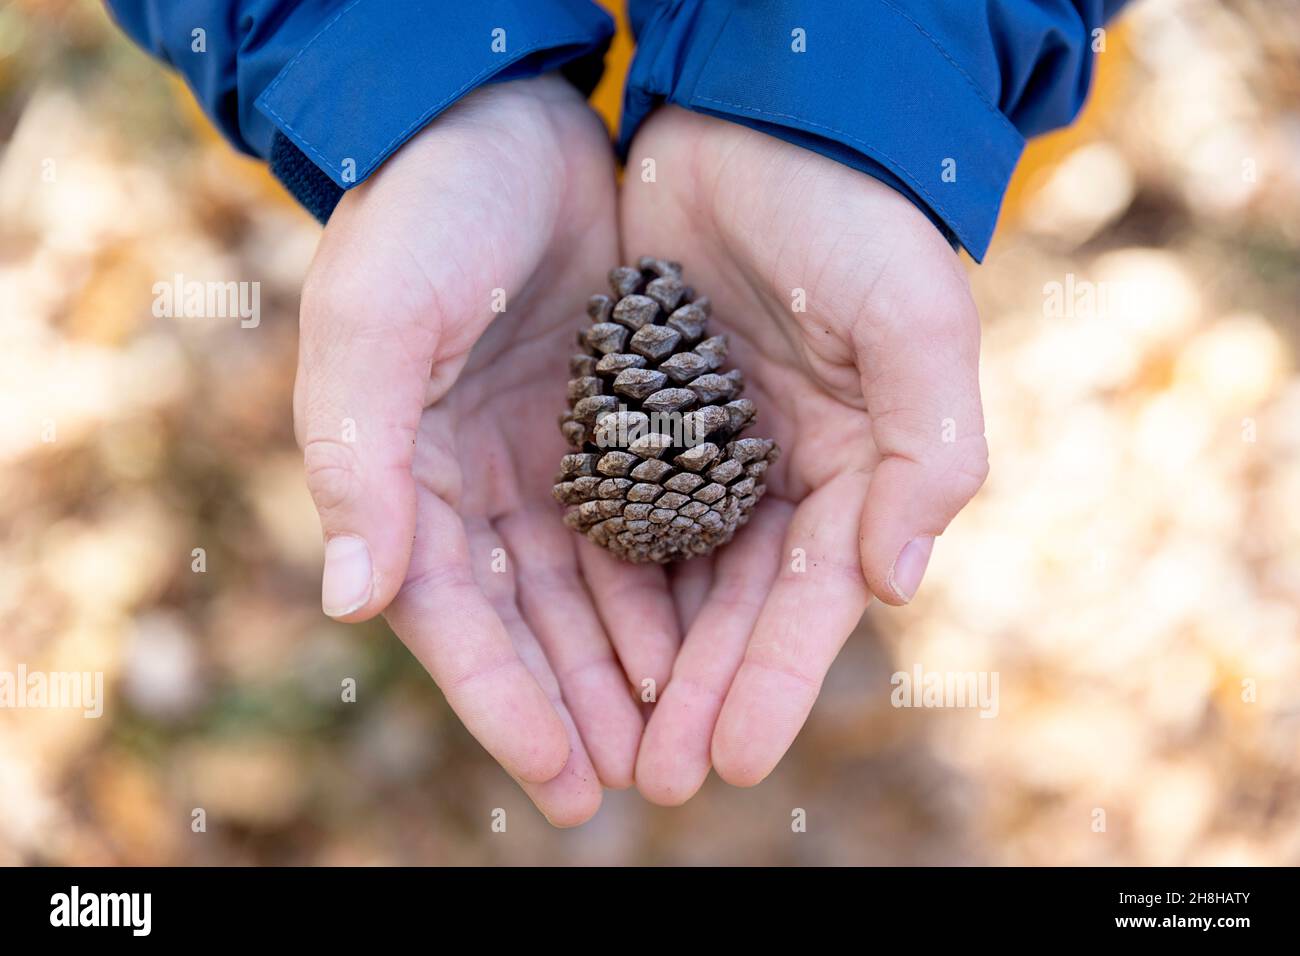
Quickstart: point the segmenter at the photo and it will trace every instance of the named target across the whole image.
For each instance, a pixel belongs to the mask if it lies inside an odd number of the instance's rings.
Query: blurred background
[[[1265,0],[1138,0],[1107,33],[1092,101],[1076,127],[1032,144],[1016,177],[988,263],[971,271],[986,328],[982,370],[994,471],[988,485],[941,540],[919,599],[905,610],[873,608],[840,657],[807,727],[772,778],[747,792],[713,781],[683,809],[657,809],[633,792],[610,794],[596,820],[572,832],[553,831],[452,716],[435,687],[382,623],[347,628],[319,612],[320,537],[290,430],[298,288],[320,232],[255,163],[235,155],[213,134],[176,80],[126,41],[91,0],[6,0],[0,25],[0,669],[103,671],[108,702],[97,721],[71,711],[0,709],[0,864],[864,863],[869,864],[1300,864],[1300,10]],[[154,318],[152,285],[175,275],[259,279],[262,324],[245,330],[237,320]],[[891,673],[983,670],[999,675],[999,713],[891,707]],[[631,44],[623,30],[594,103],[612,123]],[[492,809],[507,810],[508,832],[491,832]],[[357,703],[339,699],[347,677],[357,680]],[[807,811],[807,833],[791,832],[794,809]],[[192,831],[192,810],[205,809],[206,832]]]

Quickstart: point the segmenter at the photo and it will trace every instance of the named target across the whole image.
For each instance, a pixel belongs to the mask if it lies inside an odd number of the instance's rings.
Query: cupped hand
[[[700,788],[711,766],[730,784],[755,785],[774,769],[805,722],[832,661],[873,596],[889,604],[904,604],[916,593],[936,538],[983,483],[988,466],[978,385],[978,320],[961,263],[935,227],[907,199],[876,180],[809,151],[738,125],[669,107],[655,113],[634,140],[621,200],[623,250],[630,257],[648,253],[684,262],[687,281],[713,299],[712,331],[729,334],[732,360],[743,372],[760,415],[750,434],[775,437],[785,454],[768,473],[769,492],[735,542],[712,557],[692,560],[660,574],[659,586],[671,589],[685,638],[647,727],[636,765],[637,786],[652,801],[678,805]]]
[[[549,491],[564,445],[557,428],[564,371],[587,295],[600,287],[616,246],[614,169],[604,128],[575,91],[555,76],[488,86],[458,103],[406,144],[368,181],[345,195],[328,224],[303,292],[295,419],[310,488],[327,538],[322,604],[337,619],[357,622],[380,612],[433,677],[469,730],[520,784],[551,822],[566,826],[588,819],[599,806],[602,786],[630,786],[643,722],[608,638],[578,555],[576,536],[562,526]],[[667,671],[671,649],[649,666]]]

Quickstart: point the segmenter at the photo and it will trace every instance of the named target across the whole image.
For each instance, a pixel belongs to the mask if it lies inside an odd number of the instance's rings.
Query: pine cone
[[[613,295],[594,294],[586,306],[593,323],[577,336],[583,352],[570,359],[569,410],[561,419],[561,430],[574,452],[563,456],[553,493],[566,506],[565,523],[626,561],[663,563],[709,553],[732,538],[765,492],[764,473],[780,452],[771,439],[737,437],[757,416],[753,402],[739,397],[744,382],[739,370],[720,371],[727,354],[726,335],[707,337],[710,302],[683,284],[680,264],[645,256],[634,267],[617,267],[608,274]]]

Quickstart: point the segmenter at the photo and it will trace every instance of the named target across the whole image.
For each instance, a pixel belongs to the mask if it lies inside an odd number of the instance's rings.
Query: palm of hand
[[[422,415],[413,466],[417,487],[416,536],[407,580],[386,616],[435,673],[454,673],[439,682],[462,716],[478,714],[489,726],[467,721],[469,728],[505,762],[536,769],[533,780],[516,771],[522,787],[554,823],[578,823],[590,817],[599,805],[601,786],[630,786],[643,725],[598,611],[599,583],[577,551],[579,540],[560,523],[549,489],[564,446],[556,422],[557,371],[565,368],[574,318],[563,306],[576,300],[573,289],[538,287],[539,305],[497,320],[474,352],[452,389]],[[569,753],[561,772],[537,762],[531,751],[552,719],[535,697],[530,715],[520,704],[532,694],[531,681],[540,687],[562,726]],[[435,617],[445,623],[435,634],[429,625]]]
[[[688,280],[714,301],[713,331],[726,332],[761,416],[752,433],[777,438],[785,455],[768,476],[769,494],[731,548],[673,571],[672,587],[686,635],[670,681],[646,729],[637,764],[637,785],[653,800],[676,805],[695,793],[713,764],[728,782],[752,785],[767,775],[794,739],[817,695],[823,675],[874,593],[890,603],[905,603],[916,583],[901,580],[922,571],[930,542],[982,480],[986,461],[975,379],[978,329],[962,272],[938,232],[906,199],[877,182],[814,154],[736,125],[670,108],[659,111],[637,135],[622,198],[622,242],[627,253],[664,255],[686,263]],[[653,183],[635,178],[645,156],[655,160]],[[956,441],[943,442],[943,421],[953,420]],[[921,540],[904,562],[898,554],[913,537]]]
[[[338,458],[368,452],[384,460],[381,471],[414,476],[397,491],[376,493],[377,527],[406,538],[379,544],[378,552],[410,555],[378,570],[379,590],[394,594],[384,613],[395,631],[432,674],[467,727],[516,779],[552,822],[566,826],[590,818],[600,803],[601,785],[629,786],[643,724],[591,596],[598,593],[579,562],[576,538],[559,523],[548,488],[565,446],[557,428],[559,381],[585,297],[600,284],[616,241],[613,164],[602,129],[576,93],[556,77],[486,88],[445,114],[342,202],[331,220],[304,293],[302,351],[296,406],[313,492],[322,513],[350,496]],[[359,451],[341,448],[330,434],[335,422],[352,412],[331,391],[336,378],[367,379],[365,368],[341,374],[339,364],[369,360],[380,355],[369,378],[377,406],[356,417]]]

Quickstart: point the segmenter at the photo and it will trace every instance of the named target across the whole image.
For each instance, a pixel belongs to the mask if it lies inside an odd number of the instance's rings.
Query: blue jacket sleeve
[[[1096,30],[1125,0],[825,0],[815,3],[770,0],[631,0],[630,15],[639,43],[627,86],[620,146],[625,153],[638,126],[658,104],[666,102],[738,122],[815,151],[881,179],[908,196],[952,240],[981,261],[989,246],[1004,192],[1027,137],[1070,122],[1084,103],[1090,80]]]
[[[614,24],[591,0],[259,0],[107,0],[111,12],[128,36],[182,73],[205,111],[237,149],[268,159],[273,171],[308,209],[324,222],[345,190],[362,181],[410,137],[459,98],[485,83],[534,75],[558,68],[586,93],[598,81]]]

